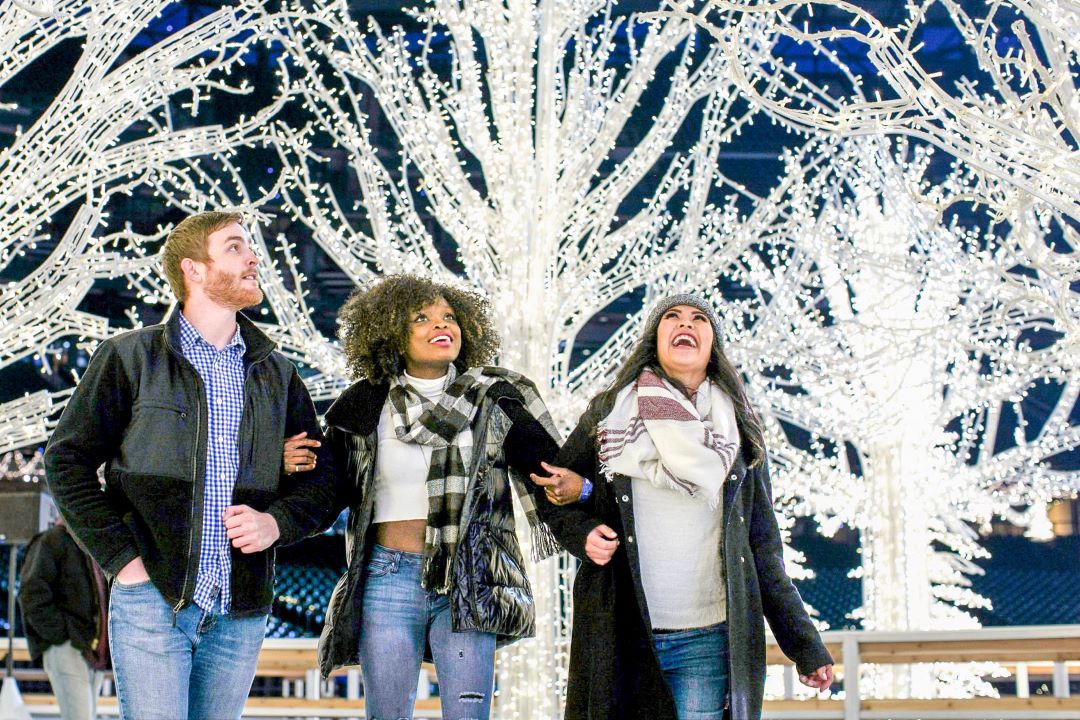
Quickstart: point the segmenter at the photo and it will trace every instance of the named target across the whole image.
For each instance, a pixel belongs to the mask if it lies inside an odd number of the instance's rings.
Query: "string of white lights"
[[[1005,0],[988,4],[938,0],[907,0],[907,18],[890,28],[857,4],[841,0],[691,1],[672,0],[667,3],[678,16],[693,17],[720,41],[731,64],[735,86],[775,119],[805,132],[856,135],[900,134],[926,141],[1023,193],[1007,192],[1009,200],[1022,203],[1029,194],[1077,220],[1080,216],[1080,89],[1077,85],[1077,68],[1080,61],[1080,7],[1070,0]],[[946,18],[976,57],[981,77],[966,77],[946,83],[940,70],[926,68],[918,57],[931,16],[937,23]],[[793,64],[776,54],[782,38],[808,48],[849,80],[846,87],[819,87],[798,73]],[[862,89],[864,77],[838,53],[840,41],[865,47],[865,59],[888,90],[868,98]],[[1003,216],[1013,209],[1011,203],[998,209]]]
[[[577,339],[588,321],[629,293],[646,299],[687,285],[711,292],[726,322],[728,347],[766,420],[779,503],[786,516],[813,515],[827,532],[848,524],[862,536],[863,620],[868,628],[926,629],[974,622],[969,610],[986,603],[967,586],[983,551],[974,532],[995,517],[1030,524],[1049,500],[1076,491],[1077,474],[1056,471],[1051,458],[1080,444],[1074,416],[1080,326],[1078,232],[1080,95],[1076,83],[1080,13],[1072,2],[1009,0],[991,4],[995,16],[979,17],[951,0],[908,2],[904,22],[889,28],[850,2],[670,2],[663,12],[627,17],[603,0],[434,1],[418,14],[422,35],[357,22],[345,0],[288,3],[272,14],[256,1],[223,8],[117,60],[169,3],[126,0],[23,1],[0,5],[0,90],[65,39],[80,38],[83,48],[64,85],[44,108],[15,107],[28,121],[0,151],[0,268],[19,276],[0,288],[0,368],[45,355],[63,338],[89,348],[120,328],[82,305],[95,282],[125,280],[141,304],[128,310],[129,325],[139,326],[146,305],[171,302],[154,260],[166,227],[143,235],[126,226],[114,200],[150,187],[161,204],[187,212],[228,205],[250,212],[267,302],[259,322],[291,358],[308,366],[313,396],[332,399],[347,383],[340,348],[316,329],[293,239],[272,235],[278,220],[295,222],[351,281],[361,286],[389,272],[422,272],[469,284],[490,296],[503,342],[501,362],[536,379],[559,422],[569,427],[587,397],[602,387],[640,331],[641,312],[614,321],[611,338],[580,362]],[[496,710],[499,718],[558,718],[567,666],[571,565],[562,558],[532,569],[539,637],[500,653]],[[783,124],[797,137],[771,190],[758,196],[729,176],[723,154],[756,124]],[[265,107],[228,125],[201,124],[200,108],[251,88],[233,74],[249,50],[272,43],[284,53]],[[943,7],[979,64],[981,79],[947,83],[921,64],[918,37],[934,4]],[[1,452],[44,441],[71,391],[43,391],[0,405]],[[904,693],[963,694],[989,691],[971,672],[936,666],[869,678],[865,688]],[[820,86],[778,53],[794,41],[832,64],[843,88]],[[237,151],[258,145],[277,155],[281,168],[270,188],[248,186]],[[883,97],[865,97],[867,80],[836,51],[841,38],[865,47]],[[1026,405],[1036,384],[1047,382],[1052,405],[1040,426],[1027,419]],[[945,181],[928,184],[929,145],[960,161]],[[440,256],[434,227],[453,241],[460,278]],[[826,8],[852,21],[843,27],[815,24]],[[298,104],[305,124],[288,124],[279,110]],[[1012,13],[1010,50],[995,18]],[[808,432],[810,444],[789,442],[785,426]],[[282,218],[264,215],[275,195]],[[960,222],[957,207],[985,222]]]

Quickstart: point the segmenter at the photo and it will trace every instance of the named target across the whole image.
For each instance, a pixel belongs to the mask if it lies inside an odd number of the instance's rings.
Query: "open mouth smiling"
[[[453,338],[448,334],[443,333],[435,336],[428,341],[427,343],[442,346],[448,346],[453,344]]]
[[[697,339],[688,333],[681,333],[674,336],[671,342],[672,347],[685,347],[695,349],[698,347]]]

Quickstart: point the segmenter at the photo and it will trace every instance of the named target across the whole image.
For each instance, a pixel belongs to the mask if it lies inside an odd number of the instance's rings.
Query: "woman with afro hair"
[[[532,529],[534,560],[551,554],[558,548],[543,519],[555,504],[576,502],[582,493],[582,482],[554,476],[542,486],[530,481],[558,451],[557,431],[532,381],[501,367],[484,366],[499,348],[485,299],[474,293],[413,275],[397,275],[354,293],[339,312],[340,332],[350,372],[357,379],[331,406],[326,414],[327,436],[339,474],[338,506],[350,508],[347,527],[348,568],[332,594],[318,651],[323,676],[344,665],[361,664],[368,718],[412,718],[420,661],[427,656],[437,668],[443,717],[489,717],[496,647],[534,634],[533,600],[515,530],[512,495],[519,501]],[[285,455],[286,472],[309,471],[313,466],[312,442],[300,436],[288,440]]]

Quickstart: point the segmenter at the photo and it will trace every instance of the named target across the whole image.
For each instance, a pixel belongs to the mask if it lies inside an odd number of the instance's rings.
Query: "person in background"
[[[349,507],[347,538],[348,569],[331,596],[318,652],[324,677],[341,665],[362,665],[366,710],[371,718],[412,718],[420,664],[428,649],[437,669],[443,718],[488,718],[490,710],[496,647],[534,634],[534,604],[515,530],[512,496],[517,498],[532,528],[534,559],[558,549],[541,518],[550,507],[545,492],[567,503],[579,500],[581,484],[551,481],[546,488],[528,482],[558,450],[556,429],[533,383],[513,371],[484,365],[499,346],[486,303],[479,295],[412,275],[390,276],[352,295],[338,315],[348,368],[357,379],[326,412],[327,438],[339,472],[339,505]],[[286,467],[311,468],[311,440],[291,437],[284,453]]]
[[[310,397],[294,366],[276,350],[273,342],[239,311],[262,302],[255,253],[239,213],[205,212],[186,218],[170,232],[162,254],[165,274],[178,302],[163,324],[133,330],[103,341],[94,353],[45,450],[45,467],[50,489],[73,534],[113,579],[110,601],[110,635],[121,717],[130,720],[220,720],[240,717],[250,689],[273,598],[274,548],[300,539],[322,527],[333,498],[333,462],[317,448],[321,462],[310,471],[283,475],[281,461],[285,437],[303,432],[318,441],[321,432]],[[96,472],[104,463],[104,487]]]
[[[588,504],[555,507],[547,520],[560,542],[582,561],[574,586],[574,614],[565,719],[720,720],[728,707],[732,720],[755,720],[761,716],[765,673],[765,619],[784,653],[796,663],[802,682],[823,692],[833,682],[832,661],[783,566],[781,537],[774,512],[761,423],[747,399],[738,373],[722,351],[719,318],[702,296],[688,293],[664,297],[650,311],[642,336],[608,388],[593,399],[561,451],[551,476],[561,481],[594,478],[596,487]]]
[[[59,516],[53,526],[35,536],[27,547],[20,575],[19,602],[23,617],[29,651],[33,661],[41,658],[63,720],[95,720],[97,699],[109,661],[107,625],[107,583],[99,566],[80,549]]]

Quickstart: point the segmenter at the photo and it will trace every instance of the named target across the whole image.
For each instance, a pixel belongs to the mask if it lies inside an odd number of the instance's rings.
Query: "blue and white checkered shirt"
[[[244,403],[244,369],[243,356],[246,348],[238,328],[230,342],[220,351],[206,341],[181,313],[180,317],[182,354],[197,370],[205,386],[209,411],[207,431],[208,449],[206,461],[201,543],[194,601],[203,610],[228,614],[231,602],[230,583],[231,564],[230,546],[223,520],[224,509],[231,504],[239,463],[238,434]]]

